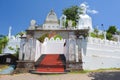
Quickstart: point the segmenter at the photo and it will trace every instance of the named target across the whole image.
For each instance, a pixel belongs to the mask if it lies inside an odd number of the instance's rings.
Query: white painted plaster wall
[[[82,56],[83,64],[83,69],[88,70],[92,70],[104,68],[120,68],[120,44],[116,42],[110,41],[106,41],[104,42],[103,40],[92,38],[91,39],[89,38],[87,43],[87,47],[86,51],[87,51],[85,55],[83,52]]]
[[[59,38],[55,40],[53,39],[55,38],[51,38],[50,40],[47,38],[45,38],[45,40],[43,44],[42,45],[42,52],[40,53],[45,54],[64,54],[64,46],[65,40],[62,39],[61,41]]]

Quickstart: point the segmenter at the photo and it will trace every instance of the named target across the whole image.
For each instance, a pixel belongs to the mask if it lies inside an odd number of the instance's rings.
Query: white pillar
[[[76,62],[79,62],[78,53],[78,45],[75,46],[76,48],[75,56],[77,57],[75,57],[76,59],[75,58]]]

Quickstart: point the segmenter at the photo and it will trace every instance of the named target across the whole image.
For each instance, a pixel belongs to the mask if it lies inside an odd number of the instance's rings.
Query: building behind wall
[[[8,42],[4,49],[3,48],[3,52],[1,53],[8,54],[6,53],[15,54],[16,52],[20,47],[20,43],[21,39],[20,40],[20,35],[16,35],[16,36],[11,35],[12,33],[11,34],[12,27],[9,27],[9,32],[7,38],[8,36]]]
[[[16,63],[17,59],[14,55],[10,54],[6,53],[8,54],[0,54],[0,64],[7,64],[16,65],[17,63],[17,61]]]

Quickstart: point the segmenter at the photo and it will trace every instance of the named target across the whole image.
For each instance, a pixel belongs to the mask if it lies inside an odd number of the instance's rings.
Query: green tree
[[[58,34],[57,33],[54,37],[54,39],[55,41],[58,37],[61,41],[62,40],[62,36]]]
[[[107,33],[115,34],[117,31],[117,30],[116,26],[110,26],[108,30],[107,29]]]
[[[6,46],[8,41],[8,37],[7,36],[4,36],[0,37],[0,53],[1,55],[2,51],[5,47]]]
[[[27,33],[24,31],[22,31],[18,33],[17,32],[16,37],[18,35],[22,36]]]
[[[108,30],[107,31],[107,35],[106,36],[108,40],[114,40],[113,35],[115,35],[117,33],[117,29],[116,26],[109,26]]]
[[[4,37],[4,35],[0,35],[0,38]]]
[[[108,40],[112,40],[112,34],[111,33],[107,33],[106,36],[106,37]]]
[[[77,21],[76,21],[78,18],[78,11],[79,7],[77,6],[72,6],[68,8],[66,8],[63,10],[63,14],[67,16],[67,20],[71,20],[76,22],[72,25],[76,25]]]
[[[44,34],[37,39],[42,43],[43,43],[45,38],[48,37],[48,33],[46,33]]]
[[[97,38],[98,36],[99,30],[96,28],[94,28],[94,32],[96,35]]]

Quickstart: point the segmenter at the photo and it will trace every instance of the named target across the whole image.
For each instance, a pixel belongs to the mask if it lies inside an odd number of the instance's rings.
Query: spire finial
[[[10,40],[11,37],[11,33],[12,27],[10,25],[9,30],[8,37]]]

